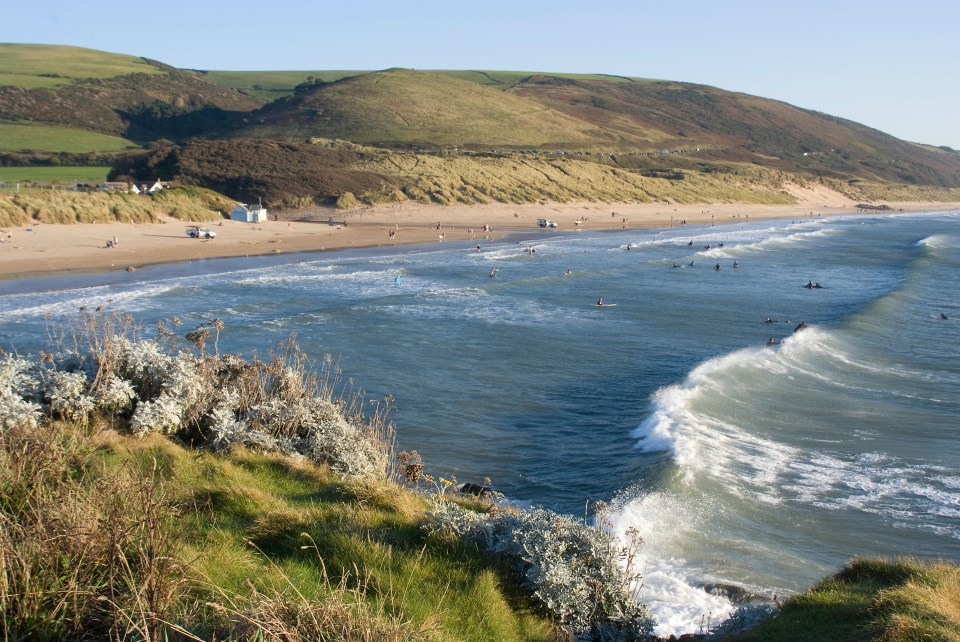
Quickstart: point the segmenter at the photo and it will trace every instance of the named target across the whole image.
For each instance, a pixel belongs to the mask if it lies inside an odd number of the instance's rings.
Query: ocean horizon
[[[960,212],[868,214],[600,232],[537,232],[490,242],[452,243],[162,264],[135,271],[78,273],[0,281],[0,348],[23,354],[51,349],[52,329],[78,318],[81,306],[131,314],[149,337],[157,321],[179,316],[183,333],[215,317],[224,321],[219,350],[262,358],[290,336],[318,362],[327,355],[340,366],[345,386],[363,391],[369,404],[389,404],[400,450],[418,450],[428,470],[460,482],[490,483],[510,500],[587,518],[597,500],[611,504],[610,527],[617,534],[636,530],[644,539],[642,598],[659,624],[657,634],[694,632],[731,614],[737,605],[715,586],[734,586],[762,600],[802,590],[859,554],[960,560],[960,279]]]

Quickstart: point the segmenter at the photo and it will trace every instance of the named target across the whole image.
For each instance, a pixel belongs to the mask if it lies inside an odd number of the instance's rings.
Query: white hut
[[[252,205],[238,204],[229,214],[231,220],[246,222],[262,222],[267,221],[267,210],[260,205]]]

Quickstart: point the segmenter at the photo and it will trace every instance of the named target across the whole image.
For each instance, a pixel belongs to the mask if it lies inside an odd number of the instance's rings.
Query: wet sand
[[[217,234],[215,239],[193,239],[185,235],[190,222],[169,219],[155,224],[113,224],[39,225],[6,229],[0,235],[0,277],[12,278],[89,270],[134,270],[145,265],[223,257],[259,256],[272,254],[457,241],[483,243],[519,232],[548,235],[551,231],[537,227],[538,218],[554,220],[559,231],[655,228],[702,224],[720,224],[770,218],[802,219],[821,215],[856,214],[855,203],[835,193],[824,190],[799,195],[797,204],[778,206],[727,204],[702,205],[597,203],[454,206],[422,205],[413,203],[385,205],[342,211],[327,209],[279,214],[282,220],[257,223],[226,221],[206,225]],[[959,203],[889,203],[891,209],[909,211],[942,211],[960,208]],[[115,236],[119,240],[115,247],[106,246]]]

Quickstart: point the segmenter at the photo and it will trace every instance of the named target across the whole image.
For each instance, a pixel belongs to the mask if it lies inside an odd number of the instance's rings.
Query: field
[[[0,84],[27,88],[38,87],[53,87],[68,84],[79,78],[109,78],[132,73],[158,74],[163,71],[140,58],[77,47],[0,43],[0,66],[4,70],[0,77]],[[56,69],[56,73],[51,73],[50,69]]]
[[[0,151],[36,151],[78,153],[116,151],[138,148],[137,144],[124,138],[77,129],[42,125],[28,125],[0,123]]]
[[[54,167],[0,167],[0,182],[17,183],[15,182],[32,181],[42,183],[58,182],[67,183],[75,181],[97,183],[105,180],[110,168],[101,166],[66,166]]]
[[[364,74],[368,71],[348,71],[328,70],[324,71],[208,71],[202,72],[207,79],[234,89],[271,101],[294,93],[294,88],[311,77],[326,82],[332,82],[346,77]]]

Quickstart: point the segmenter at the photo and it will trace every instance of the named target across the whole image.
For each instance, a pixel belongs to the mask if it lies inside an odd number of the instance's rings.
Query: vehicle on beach
[[[195,238],[208,238],[213,239],[216,235],[216,233],[210,229],[197,226],[186,229],[186,233],[188,237]]]
[[[538,226],[542,228],[556,228],[557,226],[556,222],[546,219],[538,219]]]

